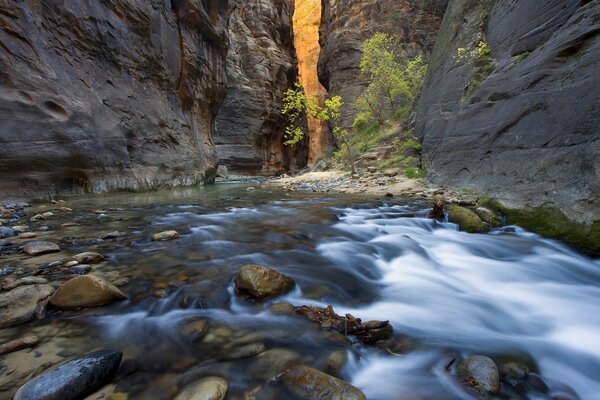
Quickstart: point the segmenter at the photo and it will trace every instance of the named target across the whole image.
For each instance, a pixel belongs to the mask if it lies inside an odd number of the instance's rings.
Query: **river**
[[[112,281],[126,279],[121,288],[129,299],[106,307],[67,312],[51,311],[41,320],[4,330],[0,336],[7,338],[33,332],[44,338],[38,348],[6,355],[0,369],[0,382],[10,394],[32,373],[67,358],[106,347],[124,350],[124,362],[111,390],[128,394],[128,399],[169,399],[183,385],[205,375],[223,375],[230,383],[230,399],[241,399],[289,366],[300,362],[333,373],[362,390],[369,399],[442,399],[471,398],[447,367],[473,354],[488,355],[500,365],[511,360],[524,363],[545,383],[505,392],[514,398],[533,399],[571,398],[594,399],[600,394],[600,264],[562,244],[509,225],[486,234],[460,233],[455,225],[427,219],[428,204],[414,199],[375,199],[366,197],[286,192],[264,187],[247,191],[248,185],[220,184],[212,187],[163,191],[153,193],[88,196],[67,199],[73,213],[49,225],[49,235],[56,235],[65,252],[98,251],[109,259],[93,272]],[[301,318],[272,313],[268,307],[277,302],[324,307],[331,304],[338,314],[350,313],[365,320],[389,320],[393,326],[397,350],[389,351],[348,342]],[[232,281],[241,266],[248,263],[262,264],[294,278],[297,287],[286,295],[260,304],[237,295]],[[207,321],[207,331],[194,341],[182,335],[182,325],[195,320]],[[170,229],[178,230],[181,238],[166,242],[151,242],[151,234]],[[256,398],[281,399],[288,395],[271,386]],[[239,357],[239,347],[257,345],[257,355]],[[97,239],[113,230],[125,235],[107,240]],[[11,262],[26,262],[24,255],[14,255]],[[60,223],[72,221],[80,225],[61,228]]]

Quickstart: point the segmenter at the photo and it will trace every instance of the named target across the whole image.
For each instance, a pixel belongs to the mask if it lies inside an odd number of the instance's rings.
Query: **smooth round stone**
[[[50,304],[54,307],[60,309],[74,309],[82,307],[92,307],[106,305],[127,297],[115,286],[99,277],[92,275],[85,275],[73,278],[61,285],[55,294],[50,299]]]
[[[496,365],[493,360],[488,357],[479,355],[474,355],[463,361],[459,367],[458,371],[460,379],[464,382],[472,382],[476,383],[476,387],[487,392],[496,393],[500,388],[500,383],[498,367]]]
[[[177,231],[173,230],[167,230],[169,231],[165,231],[157,233],[152,235],[152,240],[155,241],[162,241],[171,240],[179,237],[179,233]]]
[[[14,400],[72,400],[81,399],[102,387],[113,379],[121,363],[122,353],[116,350],[101,350],[64,364],[49,371],[43,373],[30,381],[20,388],[14,396]]]
[[[81,264],[96,264],[101,262],[104,261],[104,256],[98,253],[92,252],[85,252],[76,255],[72,257],[72,260],[77,262]]]
[[[61,251],[60,247],[54,243],[43,241],[34,241],[26,243],[23,247],[23,251],[27,254],[32,256],[36,256],[51,253],[57,252]]]
[[[294,287],[295,283],[291,278],[272,269],[253,264],[249,264],[242,267],[235,279],[236,288],[241,292],[250,294],[253,298],[262,299],[269,298],[284,294],[288,292]]]
[[[229,389],[229,384],[224,378],[218,377],[207,377],[199,380],[186,386],[182,392],[174,400],[224,400]]]
[[[282,378],[287,389],[299,398],[306,400],[366,400],[366,396],[357,388],[344,381],[309,367],[300,365],[292,367],[284,374]]]

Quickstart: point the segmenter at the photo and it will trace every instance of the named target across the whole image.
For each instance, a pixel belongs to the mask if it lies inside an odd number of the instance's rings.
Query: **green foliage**
[[[491,50],[488,45],[485,41],[481,40],[474,48],[470,49],[459,47],[454,57],[458,61],[464,61],[469,62],[479,60],[485,60],[491,57]]]
[[[511,59],[512,65],[517,64],[521,62],[528,57],[530,53],[527,51],[526,51],[512,57]]]
[[[361,96],[355,101],[354,106],[357,113],[353,126],[360,129],[363,125],[375,121],[382,123],[396,115],[399,109],[411,105],[420,91],[426,72],[426,66],[423,57],[419,56],[409,59],[399,37],[382,33],[378,33],[364,42],[363,53],[360,63],[360,71],[369,77],[369,84]]]
[[[297,81],[292,88],[289,89],[284,93],[282,114],[287,116],[288,122],[287,127],[286,125],[284,136],[286,140],[283,144],[287,145],[293,145],[298,143],[304,138],[304,132],[300,125],[302,116],[303,116],[307,109],[307,100],[302,85]]]

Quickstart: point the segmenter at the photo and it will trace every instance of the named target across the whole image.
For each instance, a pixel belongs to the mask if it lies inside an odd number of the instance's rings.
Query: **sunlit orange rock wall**
[[[299,79],[304,87],[306,95],[316,97],[322,101],[327,94],[325,89],[321,84],[318,77],[317,67],[320,52],[319,39],[319,28],[321,20],[321,0],[295,0],[295,11],[293,19],[294,29],[294,40],[298,61]],[[309,163],[314,163],[323,156],[323,152],[334,143],[327,125],[315,118],[308,118],[309,146]]]

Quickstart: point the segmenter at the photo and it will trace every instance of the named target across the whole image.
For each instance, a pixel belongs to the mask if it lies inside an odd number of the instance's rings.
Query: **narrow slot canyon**
[[[295,10],[293,18],[294,42],[298,64],[298,80],[302,85],[307,97],[315,97],[321,102],[325,99],[327,92],[320,82],[318,75],[318,62],[320,53],[319,36],[319,28],[321,23],[322,9],[321,0],[295,0]],[[312,164],[325,157],[329,156],[334,142],[332,135],[328,126],[317,118],[309,117],[307,121],[308,143],[308,163]]]

